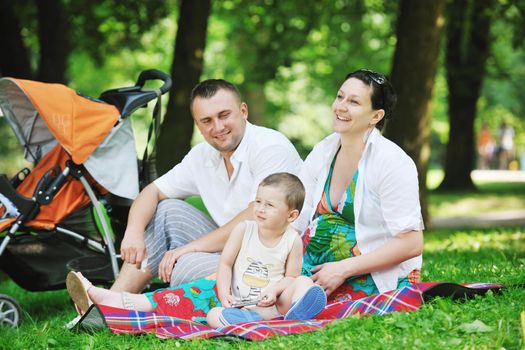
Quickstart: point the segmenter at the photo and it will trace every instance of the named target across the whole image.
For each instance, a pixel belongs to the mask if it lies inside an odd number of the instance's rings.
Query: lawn
[[[174,340],[159,340],[153,335],[136,336],[126,335],[115,335],[105,331],[93,333],[68,331],[62,327],[76,315],[65,291],[39,292],[27,292],[9,281],[0,282],[0,292],[15,297],[23,307],[25,319],[19,329],[0,329],[0,349],[98,349],[102,348],[125,349],[171,349],[176,348],[209,349],[235,348],[244,349],[387,349],[397,348],[410,349],[521,349],[525,347],[524,338],[521,332],[520,313],[525,311],[525,289],[513,286],[525,283],[525,226],[521,227],[461,230],[435,230],[425,232],[424,266],[422,276],[423,281],[476,282],[490,282],[501,283],[511,286],[499,294],[491,294],[460,303],[445,299],[438,299],[426,304],[417,312],[392,314],[385,316],[353,317],[332,323],[324,330],[316,332],[291,336],[271,338],[263,342],[250,342],[242,340],[220,339],[190,341]],[[481,191],[449,194],[431,193],[430,200],[432,215],[446,216],[525,208],[525,183],[482,182],[477,184]]]
[[[525,288],[510,287],[500,294],[491,294],[460,303],[445,299],[438,299],[426,304],[417,312],[391,314],[386,316],[354,317],[335,322],[322,331],[298,335],[272,338],[263,342],[253,342],[222,339],[200,340],[192,342],[172,339],[160,340],[151,335],[142,336],[114,335],[106,331],[91,333],[75,333],[64,329],[63,325],[75,315],[66,293],[62,291],[33,293],[22,290],[11,282],[5,281],[0,286],[0,292],[15,296],[26,311],[24,323],[19,329],[3,329],[0,334],[0,349],[34,349],[55,348],[96,349],[103,348],[126,349],[171,349],[176,348],[208,349],[212,348],[271,349],[281,348],[288,349],[382,349],[400,348],[441,349],[445,348],[476,349],[521,349],[524,345],[520,322],[520,312],[525,311]],[[430,281],[471,282],[475,281],[494,282],[512,285],[525,283],[525,227],[455,231],[451,230],[437,230],[426,233],[423,280]]]

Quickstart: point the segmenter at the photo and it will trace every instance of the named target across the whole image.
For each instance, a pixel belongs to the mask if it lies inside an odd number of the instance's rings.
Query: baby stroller
[[[0,269],[21,287],[30,291],[64,289],[67,272],[72,270],[79,271],[97,283],[110,284],[119,274],[118,255],[114,247],[119,245],[124,233],[129,207],[139,190],[139,180],[146,180],[150,154],[147,145],[141,164],[137,162],[134,137],[129,116],[138,109],[157,99],[148,136],[148,144],[153,132],[158,133],[161,96],[171,88],[171,77],[157,70],[146,70],[141,73],[135,86],[106,91],[97,99],[86,97],[63,85],[8,78],[0,78],[0,109],[24,149],[24,158],[35,164],[32,170],[24,169],[11,179],[0,174]],[[18,303],[11,297],[0,294],[0,325],[17,327],[21,315]],[[161,80],[164,84],[158,89],[148,89],[144,87],[147,80]]]

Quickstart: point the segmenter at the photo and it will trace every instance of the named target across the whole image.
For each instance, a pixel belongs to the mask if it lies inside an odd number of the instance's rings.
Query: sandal
[[[76,310],[79,315],[83,315],[93,303],[90,298],[87,292],[92,285],[80,272],[74,272],[72,271],[68,273],[66,280],[66,286],[69,294],[75,305]]]

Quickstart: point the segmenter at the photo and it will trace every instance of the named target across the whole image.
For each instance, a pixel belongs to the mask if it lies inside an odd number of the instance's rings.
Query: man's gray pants
[[[167,199],[159,202],[154,216],[146,229],[145,240],[148,258],[147,267],[153,276],[158,276],[158,267],[166,252],[185,245],[218,228],[217,224],[204,213],[182,200],[176,199]],[[170,286],[176,286],[216,272],[219,261],[220,253],[193,252],[181,256],[176,263],[172,272]]]

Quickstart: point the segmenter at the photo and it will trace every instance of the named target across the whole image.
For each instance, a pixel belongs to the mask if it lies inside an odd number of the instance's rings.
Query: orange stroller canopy
[[[15,117],[22,130],[16,130],[17,135],[21,142],[29,146],[41,144],[51,140],[49,131],[70,155],[75,164],[83,164],[102,141],[108,135],[119,119],[120,113],[115,106],[101,102],[97,103],[90,99],[79,95],[73,90],[61,84],[51,84],[19,79],[6,78],[0,81],[7,101],[0,101],[11,105],[12,115],[6,115],[7,119]],[[43,125],[39,125],[39,120],[43,120],[47,128]],[[35,108],[40,117],[32,110],[31,105]],[[31,102],[29,106],[27,99]]]

